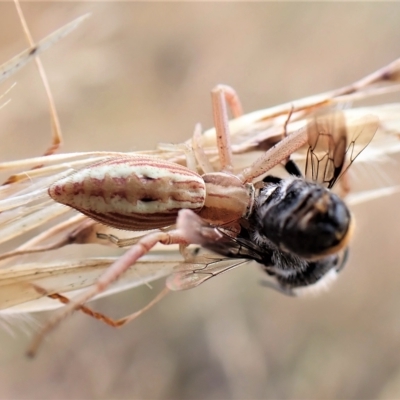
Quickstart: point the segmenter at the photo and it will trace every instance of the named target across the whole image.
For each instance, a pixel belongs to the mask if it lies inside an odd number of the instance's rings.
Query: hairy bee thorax
[[[321,185],[299,179],[283,180],[267,183],[264,188],[260,190],[253,217],[261,232],[275,245],[282,251],[290,252],[309,260],[317,259],[338,252],[346,247],[352,233],[353,219],[348,208],[341,198]]]

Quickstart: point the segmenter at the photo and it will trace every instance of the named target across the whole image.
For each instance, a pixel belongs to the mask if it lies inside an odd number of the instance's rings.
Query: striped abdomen
[[[179,210],[184,209],[190,209],[196,212],[202,208],[205,200],[205,185],[203,179],[196,173],[180,165],[148,156],[122,156],[107,159],[79,170],[71,175],[56,182],[49,187],[49,195],[56,201],[71,207],[97,221],[109,226],[121,229],[137,231],[159,228],[174,224]]]

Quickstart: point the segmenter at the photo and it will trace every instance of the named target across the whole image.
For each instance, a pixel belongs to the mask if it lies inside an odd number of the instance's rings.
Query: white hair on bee
[[[332,285],[336,280],[338,276],[338,272],[332,268],[321,278],[316,282],[307,286],[294,288],[292,290],[295,296],[301,297],[316,296],[321,294],[321,292],[326,292],[330,289]]]

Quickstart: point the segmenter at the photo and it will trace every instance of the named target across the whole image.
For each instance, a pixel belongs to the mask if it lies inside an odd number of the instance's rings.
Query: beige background
[[[0,334],[0,397],[13,399],[154,398],[208,398],[212,399],[235,398],[400,398],[400,276],[398,196],[353,208],[359,224],[349,262],[340,279],[330,292],[311,299],[292,299],[264,289],[257,283],[263,276],[256,266],[247,266],[213,280],[195,290],[173,295],[141,319],[118,332],[79,314],[70,319],[50,338],[35,362],[25,360],[23,353],[36,325],[30,321],[4,321]],[[93,16],[82,27],[42,56],[57,104],[65,140],[64,151],[149,149],[159,141],[178,142],[189,137],[196,122],[211,126],[210,90],[216,83],[227,83],[237,88],[246,111],[263,108],[344,85],[388,63],[400,55],[399,4],[389,3],[193,3],[24,3],[23,8],[34,37],[38,39],[88,10]],[[0,111],[1,159],[8,160],[41,154],[50,138],[48,107],[36,69],[32,63],[12,79],[18,83],[11,93],[12,102]],[[27,47],[13,3],[0,3],[0,63]],[[121,316],[134,310],[152,295],[147,287],[97,302],[96,308],[114,316]],[[0,86],[1,93],[9,86],[8,82]]]

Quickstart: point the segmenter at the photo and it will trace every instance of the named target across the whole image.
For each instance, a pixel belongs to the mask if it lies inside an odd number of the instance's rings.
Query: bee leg
[[[289,158],[284,165],[285,170],[291,175],[296,177],[299,178],[303,178],[303,175],[300,170],[296,163],[291,159]],[[282,181],[282,179],[272,175],[267,175],[263,178],[262,182],[267,183],[273,183],[277,184]]]
[[[263,286],[274,290],[282,294],[292,297],[296,297],[296,295],[293,290],[286,288],[283,287],[277,283],[269,281],[270,280],[263,280],[259,283]]]
[[[340,270],[344,267],[348,256],[348,249],[345,249],[342,255],[335,254],[315,261],[309,261],[303,269],[295,270],[289,275],[270,273],[266,266],[264,270],[271,275],[274,275],[275,281],[272,283],[267,281],[264,285],[272,288],[287,295],[294,296],[301,296],[312,293],[316,293],[324,289],[326,290],[336,279]]]
[[[347,263],[349,256],[349,250],[348,246],[343,252],[341,259],[337,266],[336,270],[338,273],[344,268]]]
[[[299,178],[303,178],[303,175],[298,166],[291,158],[289,158],[284,165],[285,170],[291,175],[292,175]]]

